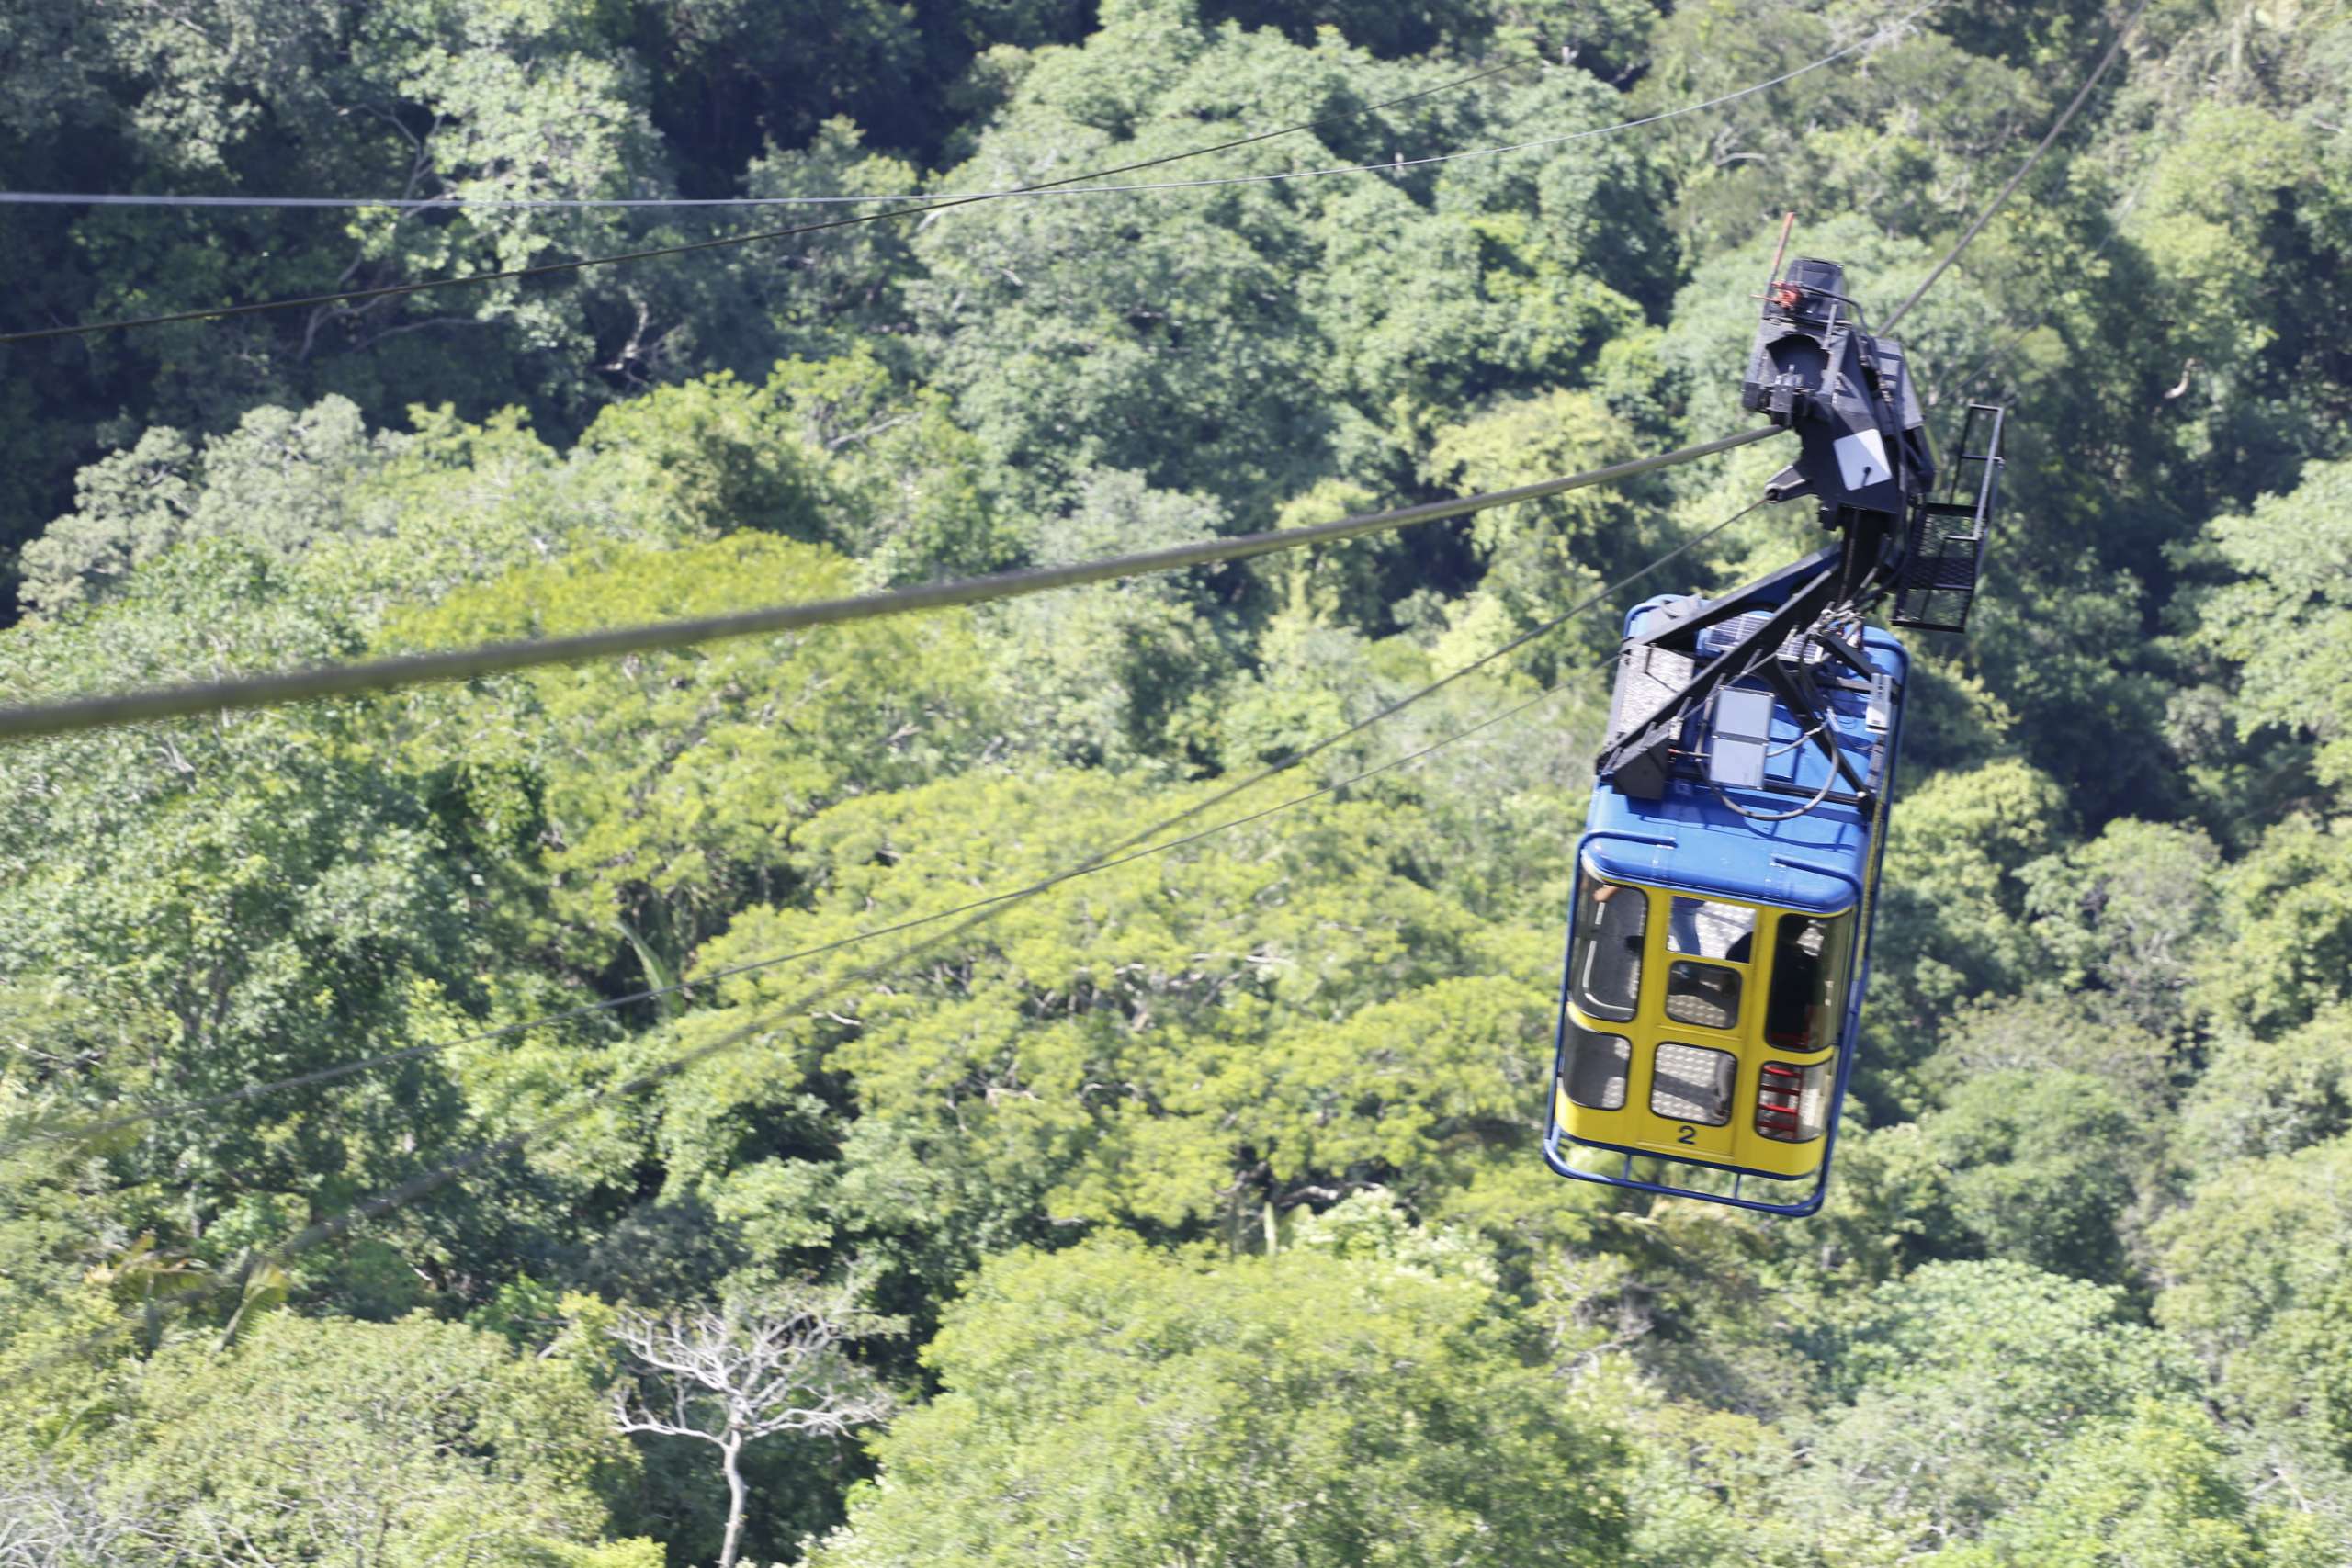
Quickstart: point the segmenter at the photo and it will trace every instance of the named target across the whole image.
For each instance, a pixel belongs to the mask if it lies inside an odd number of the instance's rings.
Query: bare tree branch
[[[629,1373],[613,1391],[613,1416],[620,1432],[695,1438],[718,1447],[729,1490],[729,1512],[719,1568],[733,1568],[739,1551],[747,1498],[739,1459],[745,1445],[778,1434],[838,1437],[888,1418],[896,1404],[888,1391],[846,1353],[846,1342],[898,1326],[857,1305],[860,1288],[854,1283],[831,1290],[804,1284],[760,1296],[733,1296],[717,1307],[652,1313],[625,1309],[610,1333],[628,1359]]]

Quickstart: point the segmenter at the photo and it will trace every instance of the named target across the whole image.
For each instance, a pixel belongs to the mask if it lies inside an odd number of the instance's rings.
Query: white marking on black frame
[[[1839,466],[1841,481],[1848,491],[1859,491],[1876,481],[1887,479],[1892,474],[1883,440],[1877,429],[1867,429],[1838,437],[1832,446]]]

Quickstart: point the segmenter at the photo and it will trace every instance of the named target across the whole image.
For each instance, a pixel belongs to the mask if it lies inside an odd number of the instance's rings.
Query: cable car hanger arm
[[[1780,570],[1730,595],[1678,616],[1673,605],[1663,606],[1650,618],[1667,623],[1627,637],[1621,649],[1619,675],[1607,739],[1596,767],[1600,777],[1626,794],[1651,799],[1662,795],[1687,721],[1724,686],[1755,673],[1786,640],[1812,625],[1834,599],[1838,580],[1840,549],[1831,546]],[[1762,622],[1703,664],[1699,662],[1699,633],[1761,607],[1770,611]],[[1644,703],[1639,682],[1671,682],[1667,695]]]

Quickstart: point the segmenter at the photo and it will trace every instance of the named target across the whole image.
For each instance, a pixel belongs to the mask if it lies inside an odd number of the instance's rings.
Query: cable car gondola
[[[1998,491],[2002,410],[1972,405],[1944,494],[1899,344],[1869,333],[1835,263],[1799,259],[1767,291],[1742,402],[1800,436],[1800,457],[1766,487],[1770,501],[1811,494],[1838,542],[1721,599],[1662,595],[1629,612],[1586,831],[1579,841],[1544,1155],[1562,1176],[1793,1216],[1815,1213],[1825,1198],[1840,1111],[1854,1063],[1910,663],[1902,641],[1864,619],[1888,595],[1894,627],[1962,631]]]

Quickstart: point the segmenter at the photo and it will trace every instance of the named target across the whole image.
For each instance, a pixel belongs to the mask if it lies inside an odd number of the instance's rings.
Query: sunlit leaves
[[[986,738],[989,714],[972,675],[967,619],[956,615],[730,642],[534,672],[514,682],[506,713],[458,710],[435,721],[435,743],[471,756],[507,755],[542,779],[556,910],[594,944],[621,937],[637,949],[653,984],[668,984],[685,955],[743,898],[788,887],[795,876],[789,845],[796,825],[843,795],[913,783],[973,753]],[[444,646],[681,618],[840,595],[851,586],[847,561],[825,549],[755,534],[737,534],[708,545],[664,552],[579,553],[549,567],[518,572],[401,625],[405,640]]]
[[[1616,1561],[1625,1529],[1619,1441],[1589,1406],[1521,1362],[1494,1324],[1483,1284],[1375,1258],[1343,1260],[1312,1250],[1216,1268],[1106,1244],[1052,1257],[1015,1252],[985,1269],[925,1357],[945,1391],[880,1441],[883,1479],[854,1495],[850,1525],[819,1553],[829,1568],[921,1560],[1012,1564],[1068,1549],[1095,1562],[1146,1568],[1169,1562],[1289,1562],[1311,1568],[1450,1562],[1472,1552],[1591,1564]]]

